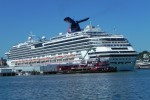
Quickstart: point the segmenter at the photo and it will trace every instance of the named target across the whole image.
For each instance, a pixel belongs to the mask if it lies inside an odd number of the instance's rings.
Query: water
[[[0,100],[149,100],[150,96],[150,70],[135,70],[137,71],[127,72],[103,73],[91,74],[76,74],[56,75],[43,75],[31,76],[25,76],[5,77],[0,77]]]

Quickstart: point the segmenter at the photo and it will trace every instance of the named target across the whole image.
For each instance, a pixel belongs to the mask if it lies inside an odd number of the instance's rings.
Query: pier
[[[15,76],[16,74],[13,70],[12,68],[5,67],[1,67],[0,70],[0,76]]]

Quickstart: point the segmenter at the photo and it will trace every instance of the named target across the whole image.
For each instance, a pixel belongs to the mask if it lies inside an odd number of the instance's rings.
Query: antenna
[[[31,37],[35,36],[35,34],[34,36],[32,31],[31,31],[29,36],[33,36]]]
[[[92,21],[90,21],[90,26],[92,26]]]
[[[33,42],[33,38],[35,35],[34,36],[32,32],[30,32],[30,34],[28,38],[28,41]]]
[[[116,31],[116,27],[114,25],[113,32],[114,34]]]

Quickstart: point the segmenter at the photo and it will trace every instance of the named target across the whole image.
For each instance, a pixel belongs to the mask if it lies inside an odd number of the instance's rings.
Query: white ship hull
[[[136,57],[129,58],[127,57],[120,57],[122,58],[114,57],[109,57],[105,58],[101,58],[106,60],[109,62],[110,66],[115,67],[116,67],[118,71],[131,71],[135,69],[135,65]],[[28,66],[29,67],[33,67],[33,65],[35,69],[36,66],[45,66],[50,65],[48,66],[52,65],[56,65],[57,66],[63,64],[80,64],[81,62],[81,60],[71,60],[66,62],[60,61],[62,62],[53,62],[39,63],[35,63],[37,62],[30,64],[21,64],[17,66],[11,62],[15,62],[11,60],[9,61],[7,61],[7,63],[9,66],[14,68],[15,67],[17,68],[22,66],[24,67]]]

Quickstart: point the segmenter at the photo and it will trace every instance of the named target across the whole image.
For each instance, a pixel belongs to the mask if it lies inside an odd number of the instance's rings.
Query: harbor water
[[[26,76],[22,76],[0,77],[0,100],[149,100],[150,96],[150,70],[146,70],[140,69],[142,70],[128,71],[124,72],[104,73],[76,74],[72,74],[50,75],[44,75]]]

